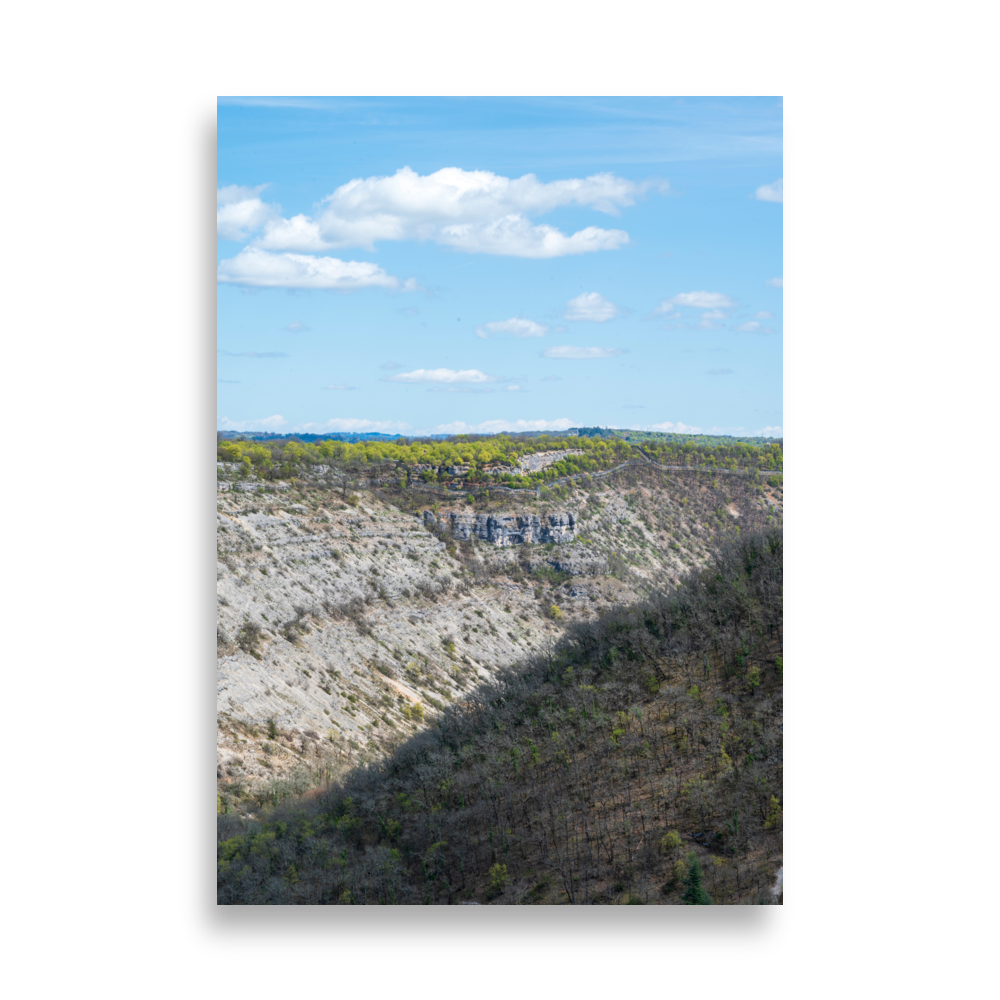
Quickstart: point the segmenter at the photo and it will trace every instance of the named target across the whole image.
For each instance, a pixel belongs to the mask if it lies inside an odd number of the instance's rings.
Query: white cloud
[[[771,287],[783,288],[783,277],[777,277],[766,280],[765,284]]]
[[[629,242],[628,234],[622,230],[607,230],[594,227],[587,227],[569,236],[549,225],[533,225],[522,215],[510,215],[488,223],[466,224],[443,227],[435,241],[467,252],[544,259],[604,250],[614,250]]]
[[[774,318],[774,314],[768,311],[760,311],[754,314],[754,319],[758,320],[765,319],[770,319]]]
[[[694,291],[675,295],[669,302],[675,305],[708,310],[721,309],[730,309],[735,307],[737,303],[727,295],[718,292]]]
[[[613,318],[619,314],[618,307],[596,292],[583,293],[567,302],[567,308],[564,316],[567,320],[603,322]]]
[[[409,430],[412,426],[406,422],[392,421],[377,421],[361,418],[332,418],[322,423],[304,423],[295,428],[295,431],[306,433],[320,433],[330,431],[350,433],[376,432],[387,433],[397,433]]]
[[[471,425],[461,421],[439,425],[434,432],[454,434],[479,433],[483,434],[509,432],[556,430],[565,430],[574,426],[574,422],[566,418],[559,418],[555,420],[522,420],[510,421],[501,419],[485,421],[479,424]]]
[[[521,318],[513,318],[505,321],[489,322],[476,327],[475,334],[482,339],[486,339],[490,333],[508,333],[516,337],[523,338],[541,337],[547,332],[548,327],[530,320]]]
[[[233,421],[226,417],[217,417],[217,429],[221,430],[246,431],[276,431],[287,423],[281,415],[273,415],[269,417],[242,421]]]
[[[662,423],[649,425],[643,429],[649,431],[656,431],[673,433],[696,434],[702,433],[701,428],[687,425],[681,422],[674,423],[674,422],[667,421]]]
[[[512,384],[505,387],[504,391],[513,392],[518,392],[525,391],[520,386],[516,384]]]
[[[466,251],[526,257],[551,257],[615,248],[629,241],[626,232],[588,227],[568,236],[552,226],[530,224],[529,217],[572,204],[615,215],[650,188],[666,189],[665,182],[639,184],[608,173],[544,183],[530,173],[514,180],[485,171],[467,171],[450,166],[424,177],[405,166],[392,175],[350,180],[324,199],[316,219],[301,214],[290,219],[269,219],[258,244],[265,249],[315,251],[356,245],[372,250],[378,240],[430,240]]]
[[[727,314],[723,311],[718,309],[714,309],[703,313],[702,318],[704,320],[718,320],[726,318]]]
[[[542,352],[542,356],[557,359],[589,359],[613,357],[624,353],[621,349],[615,348],[593,347],[581,347],[566,345],[549,347]]]
[[[771,426],[765,427],[755,432],[755,436],[768,437],[783,437],[783,428],[780,426]]]
[[[386,274],[381,267],[369,262],[344,261],[331,257],[314,257],[292,253],[272,254],[255,247],[245,247],[236,257],[220,261],[217,271],[218,282],[255,287],[350,290],[371,287],[411,290],[416,286],[412,279],[404,283],[397,278]]]
[[[676,307],[673,303],[667,300],[663,300],[660,304],[652,313],[651,316],[664,315],[668,314],[674,311]]]
[[[419,383],[443,383],[447,384],[462,383],[487,383],[500,381],[499,377],[488,375],[477,369],[461,370],[453,370],[444,368],[430,370],[420,369],[383,378],[388,381],[414,384]]]
[[[776,332],[774,328],[760,323],[756,321],[750,321],[740,325],[736,328],[738,332],[743,332],[763,334],[771,334]]]
[[[755,196],[758,200],[769,202],[783,203],[783,179],[781,178],[771,184],[761,186],[756,189]]]
[[[267,222],[264,233],[257,241],[258,246],[268,250],[285,251],[291,250],[316,252],[330,249],[333,245],[321,237],[318,224],[304,215],[300,214],[289,219],[273,219]]]
[[[248,234],[258,229],[276,216],[276,208],[266,204],[257,196],[268,185],[262,185],[251,188],[232,185],[217,189],[217,234],[219,238],[240,241],[246,239]]]

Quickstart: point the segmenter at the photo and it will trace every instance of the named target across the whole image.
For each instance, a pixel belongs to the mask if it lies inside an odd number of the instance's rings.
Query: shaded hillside
[[[679,589],[571,626],[551,654],[527,656],[519,666],[503,669],[438,715],[435,725],[397,748],[389,757],[356,769],[328,788],[286,803],[255,820],[233,814],[219,816],[219,902],[225,904],[628,903],[771,902],[769,888],[781,863],[782,547],[780,531],[774,528],[729,540],[706,566],[687,575]]]
[[[568,628],[673,585],[685,572],[704,563],[723,538],[781,521],[781,490],[748,477],[692,472],[666,474],[642,468],[626,470],[598,484],[564,487],[548,496],[523,495],[506,507],[486,495],[472,498],[396,487],[347,493],[316,480],[297,479],[281,492],[221,491],[218,498],[218,779],[221,808],[259,812],[263,795],[272,800],[289,792],[288,778],[304,786],[391,751],[491,673],[550,647]],[[547,544],[497,544],[454,532],[454,527],[508,515],[574,524]]]

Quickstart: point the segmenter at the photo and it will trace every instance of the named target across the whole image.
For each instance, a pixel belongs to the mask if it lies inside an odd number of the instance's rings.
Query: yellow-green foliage
[[[549,614],[551,618],[555,620],[559,620],[563,619],[564,615],[562,611],[558,606],[553,604],[549,610]]]
[[[417,703],[405,706],[401,712],[406,719],[418,722],[422,721],[424,717],[424,710],[422,704]]]
[[[247,462],[258,470],[278,465],[327,464],[350,467],[391,464],[400,471],[428,481],[449,477],[448,467],[467,466],[469,480],[535,484],[578,473],[598,471],[645,455],[662,464],[722,468],[781,468],[782,448],[776,444],[762,448],[747,444],[644,442],[641,450],[618,438],[537,436],[525,439],[501,435],[475,440],[460,435],[444,441],[367,441],[355,443],[327,440],[309,442],[281,439],[258,442],[226,438],[218,443],[218,460],[230,462]],[[576,449],[583,454],[569,455],[543,470],[521,476],[516,469],[520,458],[539,452]],[[485,475],[486,466],[500,475]]]
[[[773,795],[770,798],[770,810],[767,819],[764,824],[765,829],[770,829],[779,827],[782,823],[782,809],[779,798]]]
[[[277,854],[274,842],[277,836],[285,832],[286,825],[278,823],[275,830],[270,830],[252,835],[234,837],[222,842],[218,846],[218,868],[221,873],[229,868],[234,859],[239,855],[246,857],[253,855],[268,857],[273,857]]]
[[[510,880],[506,864],[495,863],[489,870],[490,888],[496,892],[502,892]]]
[[[661,851],[666,854],[671,854],[682,846],[682,840],[678,831],[670,831],[662,837],[659,843]]]

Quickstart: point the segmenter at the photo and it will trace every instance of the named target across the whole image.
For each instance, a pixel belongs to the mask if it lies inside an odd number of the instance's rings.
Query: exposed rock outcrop
[[[518,515],[451,513],[438,518],[430,511],[424,511],[424,521],[445,526],[457,539],[465,541],[475,538],[502,547],[523,544],[565,543],[575,540],[576,519],[571,512],[541,516],[529,514]]]

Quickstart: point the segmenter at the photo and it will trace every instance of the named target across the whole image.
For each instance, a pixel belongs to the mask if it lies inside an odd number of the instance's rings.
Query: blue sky
[[[233,98],[218,103],[218,428],[311,432],[346,430],[417,434],[559,429],[591,425],[730,434],[782,435],[782,114],[780,98],[439,98]]]

